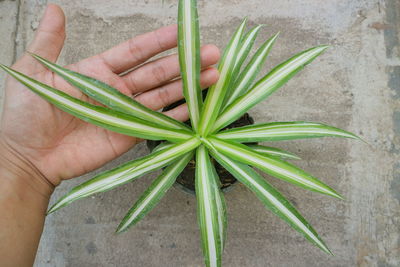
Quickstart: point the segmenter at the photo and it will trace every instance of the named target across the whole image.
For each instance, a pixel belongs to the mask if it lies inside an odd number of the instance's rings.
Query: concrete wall
[[[396,0],[335,0],[329,1],[220,0],[216,1],[199,1],[203,43],[216,43],[221,49],[242,17],[248,16],[250,24],[266,24],[260,35],[258,43],[280,30],[281,35],[273,50],[265,70],[296,52],[318,44],[331,44],[332,48],[266,101],[250,112],[257,122],[303,120],[324,122],[349,130],[363,137],[369,144],[348,140],[328,139],[282,142],[278,146],[299,154],[303,159],[298,164],[342,193],[347,200],[339,201],[290,186],[270,177],[265,177],[286,195],[313,225],[334,252],[335,256],[325,255],[265,209],[245,186],[237,186],[226,195],[228,210],[228,238],[224,256],[224,266],[400,266],[400,205],[400,57],[400,3]],[[114,230],[125,213],[153,178],[153,173],[133,183],[76,203],[48,217],[35,266],[202,266],[203,262],[197,225],[195,198],[173,188],[154,211],[129,232],[116,236]],[[59,62],[67,64],[97,53],[135,35],[175,22],[177,7],[176,0],[150,0],[146,1],[118,0],[57,0],[67,14],[67,41]],[[0,4],[0,62],[9,64],[17,58],[31,39],[47,0],[2,0]],[[103,168],[108,169],[120,163],[148,153],[143,145],[139,145],[123,156]],[[52,202],[72,187],[93,176],[89,175],[63,183],[55,192]],[[1,72],[0,85],[5,77]]]

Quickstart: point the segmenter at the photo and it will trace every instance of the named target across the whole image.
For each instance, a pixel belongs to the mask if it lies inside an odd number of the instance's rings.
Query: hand
[[[0,212],[0,258],[3,266],[32,266],[42,231],[47,207],[52,191],[62,180],[81,175],[98,167],[120,155],[136,144],[139,140],[102,129],[82,121],[56,108],[10,77],[6,83],[3,116],[0,122]],[[169,26],[134,38],[102,53],[68,66],[67,68],[98,79],[116,88],[125,94],[136,98],[141,103],[155,110],[162,108],[182,98],[181,80],[172,81],[179,76],[180,70],[177,55],[169,56],[141,65],[153,56],[175,47],[177,40],[177,26]],[[27,50],[55,62],[63,46],[65,35],[65,19],[61,8],[55,5],[49,5],[41,22],[34,40]],[[17,70],[77,98],[93,103],[92,100],[46,69],[29,55],[26,54],[12,66]],[[216,63],[219,57],[219,50],[214,46],[204,46],[201,52],[203,70],[201,77],[201,84],[204,89],[218,80],[218,72],[210,66]],[[166,114],[183,121],[188,118],[186,106],[182,105]],[[127,75],[120,75],[133,68]]]
[[[0,140],[4,149],[23,161],[18,168],[28,168],[27,172],[41,175],[53,185],[57,185],[64,179],[78,176],[97,168],[125,152],[138,142],[137,139],[112,132],[84,122],[58,109],[30,91],[14,79],[8,78],[6,85],[6,95],[0,134]],[[171,81],[179,76],[180,71],[177,55],[167,56],[145,64],[122,76],[121,74],[144,63],[150,58],[177,45],[177,26],[169,26],[136,37],[99,54],[70,65],[67,68],[98,79],[116,88],[125,94],[133,97],[143,104],[155,110],[162,108],[182,98],[181,80]],[[62,9],[55,5],[49,5],[37,31],[34,40],[27,50],[55,62],[63,46],[65,35],[65,19]],[[88,97],[45,68],[27,53],[14,64],[13,68],[23,73],[82,100],[93,103]],[[201,77],[201,84],[204,89],[218,80],[218,71],[211,67],[219,58],[219,51],[215,46],[207,45],[202,48],[201,55],[203,69]],[[186,106],[181,105],[166,114],[184,122],[188,117]]]

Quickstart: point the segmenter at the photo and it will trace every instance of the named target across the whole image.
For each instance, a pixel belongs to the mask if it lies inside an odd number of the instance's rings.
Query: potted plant
[[[192,195],[195,195],[195,176],[196,162],[194,158],[186,165],[184,169],[177,177],[174,184],[179,189],[183,191]],[[213,164],[214,165],[220,181],[220,189],[225,193],[232,189],[233,185],[237,184],[237,179],[228,171],[217,162],[213,159],[211,159]],[[254,120],[247,112],[238,119],[224,128],[224,130],[232,128],[240,127],[254,124]],[[269,147],[271,153],[280,153],[280,156],[286,157],[288,159],[300,159],[297,156],[286,151],[283,151],[279,149]],[[168,141],[163,141],[147,140],[146,144],[149,150],[152,151],[159,145]],[[175,108],[185,103],[185,100],[183,99],[172,104],[162,109],[163,112],[166,112]],[[202,91],[202,95],[203,101],[207,97],[208,88]],[[191,127],[191,123],[189,119],[184,123]],[[256,145],[259,143],[247,143],[250,145]]]
[[[245,33],[246,19],[241,23],[229,42],[219,63],[220,78],[216,84],[209,88],[204,102],[199,85],[200,65],[199,53],[200,41],[196,0],[179,0],[178,31],[178,41],[179,55],[184,92],[190,116],[190,126],[151,110],[106,84],[94,79],[61,67],[37,55],[31,55],[48,68],[104,106],[89,104],[64,93],[3,65],[3,69],[34,92],[59,108],[83,120],[116,132],[145,139],[166,141],[156,147],[149,155],[126,163],[114,169],[102,173],[74,188],[54,204],[47,213],[51,213],[79,199],[103,192],[132,181],[152,171],[163,168],[162,172],[142,195],[125,216],[117,229],[118,233],[125,231],[140,220],[157,204],[191,160],[195,158],[195,189],[198,206],[197,212],[206,266],[220,266],[226,235],[226,216],[225,203],[218,174],[211,158],[217,162],[237,179],[255,193],[267,208],[280,217],[312,243],[327,253],[332,253],[312,227],[292,205],[253,168],[254,167],[270,175],[306,189],[338,198],[342,197],[327,185],[295,166],[283,160],[298,158],[291,153],[275,148],[258,145],[253,143],[265,141],[273,141],[330,136],[358,139],[355,135],[346,131],[319,123],[305,122],[281,122],[263,123],[221,130],[239,118],[254,106],[264,100],[325,50],[328,46],[318,46],[299,53],[274,68],[254,84],[255,79],[261,68],[278,35],[274,35],[260,47],[244,68],[241,67],[249,54],[260,27],[258,26]]]

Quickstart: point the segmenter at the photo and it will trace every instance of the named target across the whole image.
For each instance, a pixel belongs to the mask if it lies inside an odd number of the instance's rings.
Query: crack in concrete
[[[17,5],[16,22],[14,38],[13,55],[12,59],[12,63],[16,63],[15,62],[17,58],[17,52],[18,40],[18,36],[20,20],[20,10],[21,0],[17,0]]]

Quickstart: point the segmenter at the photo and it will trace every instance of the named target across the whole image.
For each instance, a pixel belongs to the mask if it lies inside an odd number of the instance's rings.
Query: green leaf
[[[319,123],[298,121],[299,122],[277,122],[253,125],[230,129],[216,134],[217,137],[224,140],[229,140],[239,142],[275,141],[310,138],[327,137],[340,137],[358,139],[360,138],[349,132],[334,127]]]
[[[139,199],[128,212],[121,222],[117,229],[117,234],[127,230],[130,227],[134,225],[139,221],[157,205],[161,199],[166,193],[174,183],[179,174],[180,174],[191,159],[195,153],[190,152],[185,155],[181,157],[177,160],[171,163],[162,173],[146,190],[140,197]]]
[[[218,183],[219,180],[214,167],[210,160],[207,150],[204,146],[199,146],[196,152],[196,175],[195,180],[196,194],[198,207],[197,211],[202,240],[202,245],[206,266],[221,266],[222,254],[224,245],[226,221],[223,196],[219,188]]]
[[[217,185],[214,189],[215,192],[214,192],[217,210],[217,218],[219,226],[218,228],[219,230],[219,234],[221,241],[221,247],[222,251],[224,250],[227,236],[227,221],[226,208],[226,204],[223,192],[221,190],[220,181],[217,173],[215,167],[211,169],[214,173],[214,175]]]
[[[116,89],[98,80],[67,69],[53,63],[35,54],[31,54],[33,57],[50,70],[61,76],[66,81],[77,88],[85,94],[97,101],[113,109],[114,110],[129,114],[138,118],[166,127],[175,129],[188,130],[189,128],[184,124],[159,112],[156,112],[144,106],[138,102],[122,93]]]
[[[276,156],[285,159],[294,159],[298,160],[301,159],[301,158],[294,154],[290,152],[280,149],[273,147],[264,146],[260,145],[248,145],[249,148],[261,154],[266,154],[272,156]]]
[[[263,25],[259,25],[253,28],[243,36],[241,41],[240,44],[240,48],[238,52],[237,53],[237,57],[233,71],[231,82],[231,85],[238,78],[236,78],[243,64],[250,52],[253,46],[259,32],[259,31]],[[229,89],[228,92],[229,94]]]
[[[200,38],[197,8],[197,1],[193,0],[180,0],[178,10],[178,43],[179,59],[183,84],[183,93],[187,103],[192,126],[195,131],[197,130],[200,118],[200,113],[202,102],[202,98],[200,84],[199,80],[201,68],[200,57]]]
[[[341,199],[341,196],[328,186],[299,168],[276,157],[272,157],[265,154],[261,154],[248,148],[247,146],[237,143],[230,142],[215,138],[208,138],[208,140],[212,145],[211,149],[215,149],[219,152],[240,162],[256,167],[270,175],[286,181],[306,189],[328,195]],[[208,144],[203,142],[204,144]]]
[[[104,128],[110,130],[123,134],[147,139],[158,140],[168,140],[174,142],[178,142],[190,138],[194,135],[188,131],[172,129],[160,126],[156,124],[139,119],[130,115],[115,111],[102,107],[89,104],[78,99],[71,97],[63,92],[46,85],[3,65],[0,65],[5,71],[34,92],[49,102],[53,104],[62,110],[71,114],[83,120]]]
[[[318,46],[302,52],[294,56],[293,57],[277,66],[270,72],[255,84],[255,86],[242,96],[238,98],[227,107],[216,120],[212,130],[213,133],[234,121],[254,106],[267,98],[272,93],[283,85],[306,65],[315,59],[320,54],[327,49],[327,46]]]
[[[181,156],[195,149],[200,143],[199,139],[193,138],[189,140],[172,146],[163,150],[152,153],[144,157],[126,163],[114,169],[104,172],[85,182],[75,187],[68,193],[60,199],[49,209],[48,213],[53,212],[79,199],[87,197],[100,192],[104,192],[131,181],[147,173],[163,167],[169,164]]]
[[[227,106],[244,93],[247,92],[250,87],[253,83],[263,66],[271,49],[279,34],[278,33],[264,43],[257,51],[249,63],[246,67],[240,74],[238,79],[236,80],[228,94],[229,96],[226,101],[225,107]]]
[[[152,153],[156,152],[161,151],[174,145],[173,143],[165,142],[166,141],[162,142],[158,145],[151,151]]]
[[[236,62],[238,52],[240,48],[240,43],[246,23],[246,18],[238,28],[228,44],[220,61],[218,69],[220,74],[218,82],[214,85],[209,88],[205,102],[203,106],[199,128],[199,133],[204,136],[208,134],[212,127],[219,113],[227,90],[230,84],[231,79],[233,78],[232,75]]]
[[[212,156],[237,179],[255,193],[255,194],[267,208],[286,222],[294,229],[302,234],[312,243],[328,254],[332,254],[331,252],[313,228],[284,196],[272,186],[266,182],[264,178],[250,167],[246,165],[233,160],[215,151],[212,151]]]

